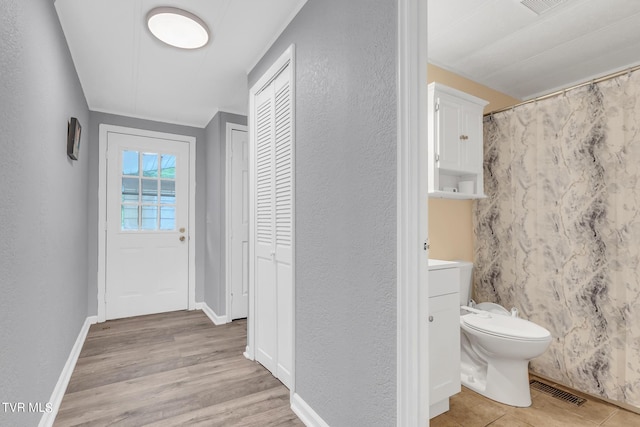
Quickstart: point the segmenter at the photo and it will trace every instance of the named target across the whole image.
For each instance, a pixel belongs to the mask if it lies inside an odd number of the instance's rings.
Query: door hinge
[[[435,110],[436,112],[439,111],[440,106],[439,102],[436,102],[435,106]]]
[[[435,154],[435,162],[439,162],[439,154]]]

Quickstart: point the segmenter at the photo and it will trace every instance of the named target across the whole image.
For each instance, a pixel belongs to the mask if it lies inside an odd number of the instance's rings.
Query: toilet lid
[[[508,316],[491,314],[491,318],[471,313],[461,317],[465,325],[479,331],[499,336],[514,338],[522,340],[541,340],[548,339],[551,335],[548,330],[532,322],[519,318]]]

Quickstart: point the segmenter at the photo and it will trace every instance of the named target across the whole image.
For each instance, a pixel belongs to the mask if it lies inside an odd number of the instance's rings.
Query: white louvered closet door
[[[255,325],[256,359],[268,369],[287,386],[291,387],[293,356],[293,211],[293,136],[291,79],[288,65],[278,75],[273,81],[256,96],[254,104],[255,130],[255,217]]]

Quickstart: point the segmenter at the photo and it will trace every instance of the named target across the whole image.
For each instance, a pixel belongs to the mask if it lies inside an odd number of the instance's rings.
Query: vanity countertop
[[[437,270],[442,269],[459,267],[460,266],[460,262],[456,261],[450,261],[433,259],[429,259],[428,266],[429,271],[433,270]]]

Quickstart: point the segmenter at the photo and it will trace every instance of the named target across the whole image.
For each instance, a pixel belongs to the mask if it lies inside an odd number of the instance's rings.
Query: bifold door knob
[[[180,236],[179,240],[182,242],[186,241],[185,240],[185,236]]]

